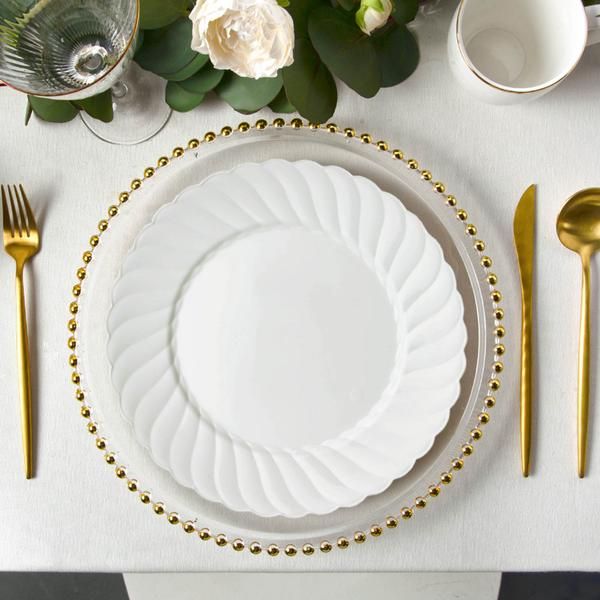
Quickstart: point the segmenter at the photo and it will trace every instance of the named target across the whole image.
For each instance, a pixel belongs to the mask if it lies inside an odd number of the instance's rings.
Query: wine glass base
[[[154,74],[144,70],[135,63],[131,63],[123,76],[113,88],[113,103],[114,117],[112,121],[107,123],[97,120],[82,111],[80,115],[83,122],[94,135],[107,142],[120,145],[133,145],[141,143],[151,138],[163,129],[170,117],[172,111],[165,101],[166,81]]]

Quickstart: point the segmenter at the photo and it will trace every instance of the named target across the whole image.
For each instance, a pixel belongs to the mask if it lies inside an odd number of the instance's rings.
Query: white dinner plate
[[[259,163],[246,163],[213,175],[179,194],[175,201],[163,207],[140,235],[124,262],[114,290],[109,320],[108,354],[122,412],[138,440],[179,483],[235,511],[250,511],[262,517],[320,515],[357,504],[406,474],[429,449],[446,423],[459,394],[467,340],[463,304],[452,269],[445,260],[440,246],[414,214],[405,209],[400,200],[364,177],[354,176],[341,167],[274,159]]]

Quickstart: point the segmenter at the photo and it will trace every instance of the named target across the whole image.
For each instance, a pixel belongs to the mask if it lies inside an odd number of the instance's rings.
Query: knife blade
[[[515,210],[513,226],[514,242],[519,266],[521,289],[521,349],[520,392],[520,429],[521,467],[523,476],[528,478],[530,467],[532,416],[533,380],[532,373],[533,343],[532,333],[534,249],[535,243],[536,205],[536,184],[531,184],[523,194]]]

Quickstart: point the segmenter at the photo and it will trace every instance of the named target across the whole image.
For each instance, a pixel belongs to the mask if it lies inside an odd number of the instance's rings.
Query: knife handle
[[[532,291],[526,287],[522,291],[522,312],[521,335],[521,366],[520,389],[520,429],[521,451],[521,465],[523,477],[528,477],[530,469],[532,418],[532,356],[533,352],[532,337]]]

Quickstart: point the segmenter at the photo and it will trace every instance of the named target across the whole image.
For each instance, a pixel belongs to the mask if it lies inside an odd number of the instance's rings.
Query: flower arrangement
[[[189,111],[201,105],[208,93],[213,92],[237,111],[248,114],[267,106],[276,112],[296,112],[312,122],[325,123],[334,112],[337,102],[337,78],[363,97],[371,98],[382,88],[396,85],[411,75],[419,62],[418,44],[406,25],[416,17],[419,0],[196,0],[141,0],[140,28],[134,60],[142,67],[167,80],[165,101],[176,111]],[[29,97],[27,121],[32,113],[45,120],[62,122],[73,118],[80,109],[103,121],[112,121],[112,99],[110,91],[78,103]]]

